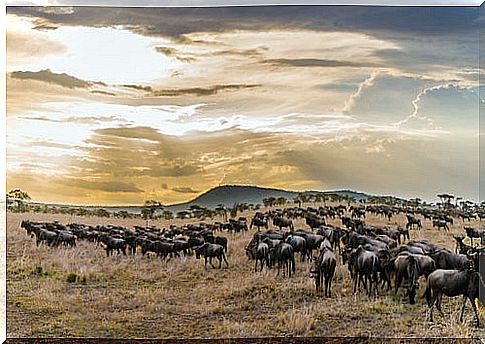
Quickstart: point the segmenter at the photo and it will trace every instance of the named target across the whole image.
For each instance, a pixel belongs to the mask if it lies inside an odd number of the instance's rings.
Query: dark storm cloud
[[[441,7],[429,8],[348,6],[343,11],[341,6],[263,6],[251,7],[192,8],[125,8],[93,7],[75,7],[73,13],[62,15],[53,10],[46,13],[42,7],[8,7],[7,12],[37,18],[52,24],[82,26],[110,27],[116,25],[123,25],[138,33],[146,35],[157,35],[175,38],[194,32],[211,31],[219,32],[238,29],[257,30],[280,28],[298,28],[328,31],[360,31],[407,34],[412,36],[417,35],[460,35],[478,29],[479,8],[456,7],[452,8]]]

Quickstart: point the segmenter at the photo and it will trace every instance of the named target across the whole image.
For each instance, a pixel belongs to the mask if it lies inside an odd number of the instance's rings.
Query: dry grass
[[[103,250],[91,243],[80,241],[75,249],[53,249],[45,247],[35,247],[35,243],[20,227],[21,219],[67,223],[71,220],[69,216],[36,214],[9,214],[7,220],[7,337],[120,337],[135,338],[176,337],[207,337],[318,336],[466,337],[480,335],[473,328],[473,316],[470,305],[466,307],[464,324],[457,322],[461,298],[443,300],[444,320],[436,311],[434,324],[425,323],[427,307],[419,296],[416,305],[407,304],[402,290],[397,296],[384,292],[376,299],[361,295],[353,295],[346,266],[338,266],[334,283],[333,297],[328,299],[315,292],[313,282],[309,277],[309,265],[297,259],[297,274],[290,279],[276,276],[276,270],[254,273],[254,262],[248,262],[243,249],[255,231],[235,235],[227,234],[230,241],[228,254],[229,266],[219,270],[210,268],[204,269],[202,260],[196,261],[194,256],[163,262],[155,258],[114,256],[107,258]],[[462,232],[462,222],[457,220],[450,233],[432,230],[430,221],[425,221],[422,232],[412,232],[412,238],[426,239],[454,249],[452,234]],[[83,218],[75,221],[88,224],[110,223],[128,226],[145,224],[142,220]],[[376,225],[388,224],[384,219],[371,216],[366,221]],[[399,216],[390,223],[405,223],[404,216]],[[299,221],[296,227],[305,228],[303,221]],[[423,280],[418,295],[422,295],[424,286]],[[169,223],[155,223],[161,227]]]

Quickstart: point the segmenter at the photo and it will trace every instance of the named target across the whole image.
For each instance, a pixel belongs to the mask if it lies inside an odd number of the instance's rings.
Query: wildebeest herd
[[[419,216],[432,221],[433,227],[449,230],[448,224],[453,224],[453,217],[449,212],[440,209],[392,207],[388,206],[349,206],[339,205],[301,208],[297,207],[256,212],[249,225],[246,218],[231,219],[226,223],[202,223],[164,228],[135,226],[131,228],[111,225],[90,226],[76,223],[64,225],[57,222],[40,222],[22,221],[21,225],[31,237],[35,237],[37,246],[42,244],[52,247],[76,247],[76,240],[85,240],[105,249],[108,257],[115,253],[126,255],[141,252],[142,256],[154,255],[163,260],[195,254],[196,258],[204,257],[206,268],[208,263],[214,268],[212,258],[218,259],[220,269],[223,262],[227,266],[228,239],[216,232],[245,232],[254,227],[258,228],[244,249],[249,261],[254,261],[255,272],[277,268],[276,274],[290,277],[298,271],[297,261],[309,261],[310,276],[314,281],[317,292],[323,291],[326,298],[332,296],[332,281],[338,265],[346,265],[351,279],[354,293],[364,292],[370,297],[376,297],[393,289],[395,295],[403,285],[410,304],[415,304],[420,278],[425,278],[426,289],[422,297],[426,298],[429,308],[428,319],[432,322],[434,306],[441,312],[442,296],[463,296],[462,319],[466,301],[470,300],[479,327],[479,320],[475,300],[478,296],[479,284],[483,282],[478,272],[479,260],[483,247],[473,246],[473,239],[480,239],[481,244],[485,243],[485,230],[464,226],[464,235],[453,236],[456,243],[455,253],[440,245],[423,240],[410,240],[410,229],[423,230]],[[404,213],[408,222],[402,226],[376,227],[365,222],[367,212],[390,220],[395,214]],[[296,219],[303,219],[308,229],[294,228]],[[326,222],[330,219],[339,219],[341,226],[332,225]],[[473,218],[473,214],[459,213],[462,220]],[[470,245],[465,243],[465,234],[470,240]]]

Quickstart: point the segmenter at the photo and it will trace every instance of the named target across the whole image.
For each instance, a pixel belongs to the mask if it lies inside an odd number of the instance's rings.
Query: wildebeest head
[[[204,243],[204,244],[200,246],[195,248],[196,258],[197,259],[199,259],[202,254],[203,256],[206,247],[210,244],[206,243]]]

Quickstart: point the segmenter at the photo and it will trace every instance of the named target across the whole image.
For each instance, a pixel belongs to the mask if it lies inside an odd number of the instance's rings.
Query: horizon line
[[[208,189],[198,194],[192,199],[187,201],[169,204],[162,204],[163,207],[168,207],[181,206],[193,202],[199,197],[215,189],[225,187],[249,187],[294,193],[313,193],[311,192],[320,193],[345,192],[359,193],[371,197],[394,198],[402,200],[408,200],[406,197],[393,195],[380,195],[364,191],[348,189],[344,188],[340,189],[328,190],[323,191],[321,190],[309,190],[299,191],[284,189],[273,187],[260,186],[252,184],[223,184]],[[31,200],[26,203],[31,203],[54,206],[79,207],[100,207],[98,208],[106,207],[113,208],[120,207],[143,207],[143,204],[76,204],[49,202]],[[437,202],[429,202],[423,199],[421,200],[433,204]],[[415,196],[408,199],[421,198],[416,196]],[[475,203],[480,203],[480,201],[477,202],[473,201]]]

